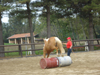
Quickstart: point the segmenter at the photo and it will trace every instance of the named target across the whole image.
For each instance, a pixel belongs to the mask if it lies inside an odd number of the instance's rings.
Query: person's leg
[[[68,49],[67,56],[71,55],[68,53],[70,53],[70,49]]]
[[[67,55],[70,56],[71,52],[71,49],[68,49],[68,51]]]

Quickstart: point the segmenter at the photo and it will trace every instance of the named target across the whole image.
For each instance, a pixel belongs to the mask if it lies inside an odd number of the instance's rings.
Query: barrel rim
[[[46,58],[42,58],[40,61],[40,65],[42,69],[44,69],[47,67],[47,62],[45,59],[48,59]],[[41,64],[41,60],[44,60],[46,62],[46,64],[44,68],[42,68]]]

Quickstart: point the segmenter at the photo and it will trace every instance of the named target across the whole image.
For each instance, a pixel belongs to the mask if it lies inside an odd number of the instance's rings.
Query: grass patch
[[[15,45],[17,44],[11,43],[4,43],[4,45]]]
[[[100,47],[94,46],[94,50],[100,50]]]
[[[9,53],[5,53],[5,56],[22,56],[18,53],[20,52],[13,52]],[[26,51],[23,51],[22,54],[23,56],[26,55]]]
[[[12,52],[10,53],[5,53],[6,58],[8,56],[22,56],[18,54],[20,53],[18,52]],[[43,55],[43,50],[38,50],[40,51],[35,51],[35,54],[38,55]],[[23,51],[22,54],[24,57],[26,55],[26,51]],[[28,52],[27,50],[27,54],[28,56]]]
[[[38,50],[40,51],[35,51],[35,54],[38,55],[43,55],[43,50]]]

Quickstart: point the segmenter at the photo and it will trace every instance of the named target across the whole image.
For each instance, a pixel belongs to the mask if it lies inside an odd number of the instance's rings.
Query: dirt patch
[[[40,65],[39,63],[41,58],[43,58],[43,56],[31,57],[16,58],[12,59],[6,59],[0,60],[0,75],[100,75],[100,51],[89,51],[91,52],[86,52],[72,53],[71,56],[73,63],[69,66],[59,67],[47,69],[42,69],[41,70]],[[50,57],[56,57],[56,55],[50,55]]]

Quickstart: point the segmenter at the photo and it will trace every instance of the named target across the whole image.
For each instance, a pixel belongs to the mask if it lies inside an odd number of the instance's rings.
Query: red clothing
[[[68,41],[66,45],[67,48],[70,48],[72,46],[72,42],[70,41]]]

